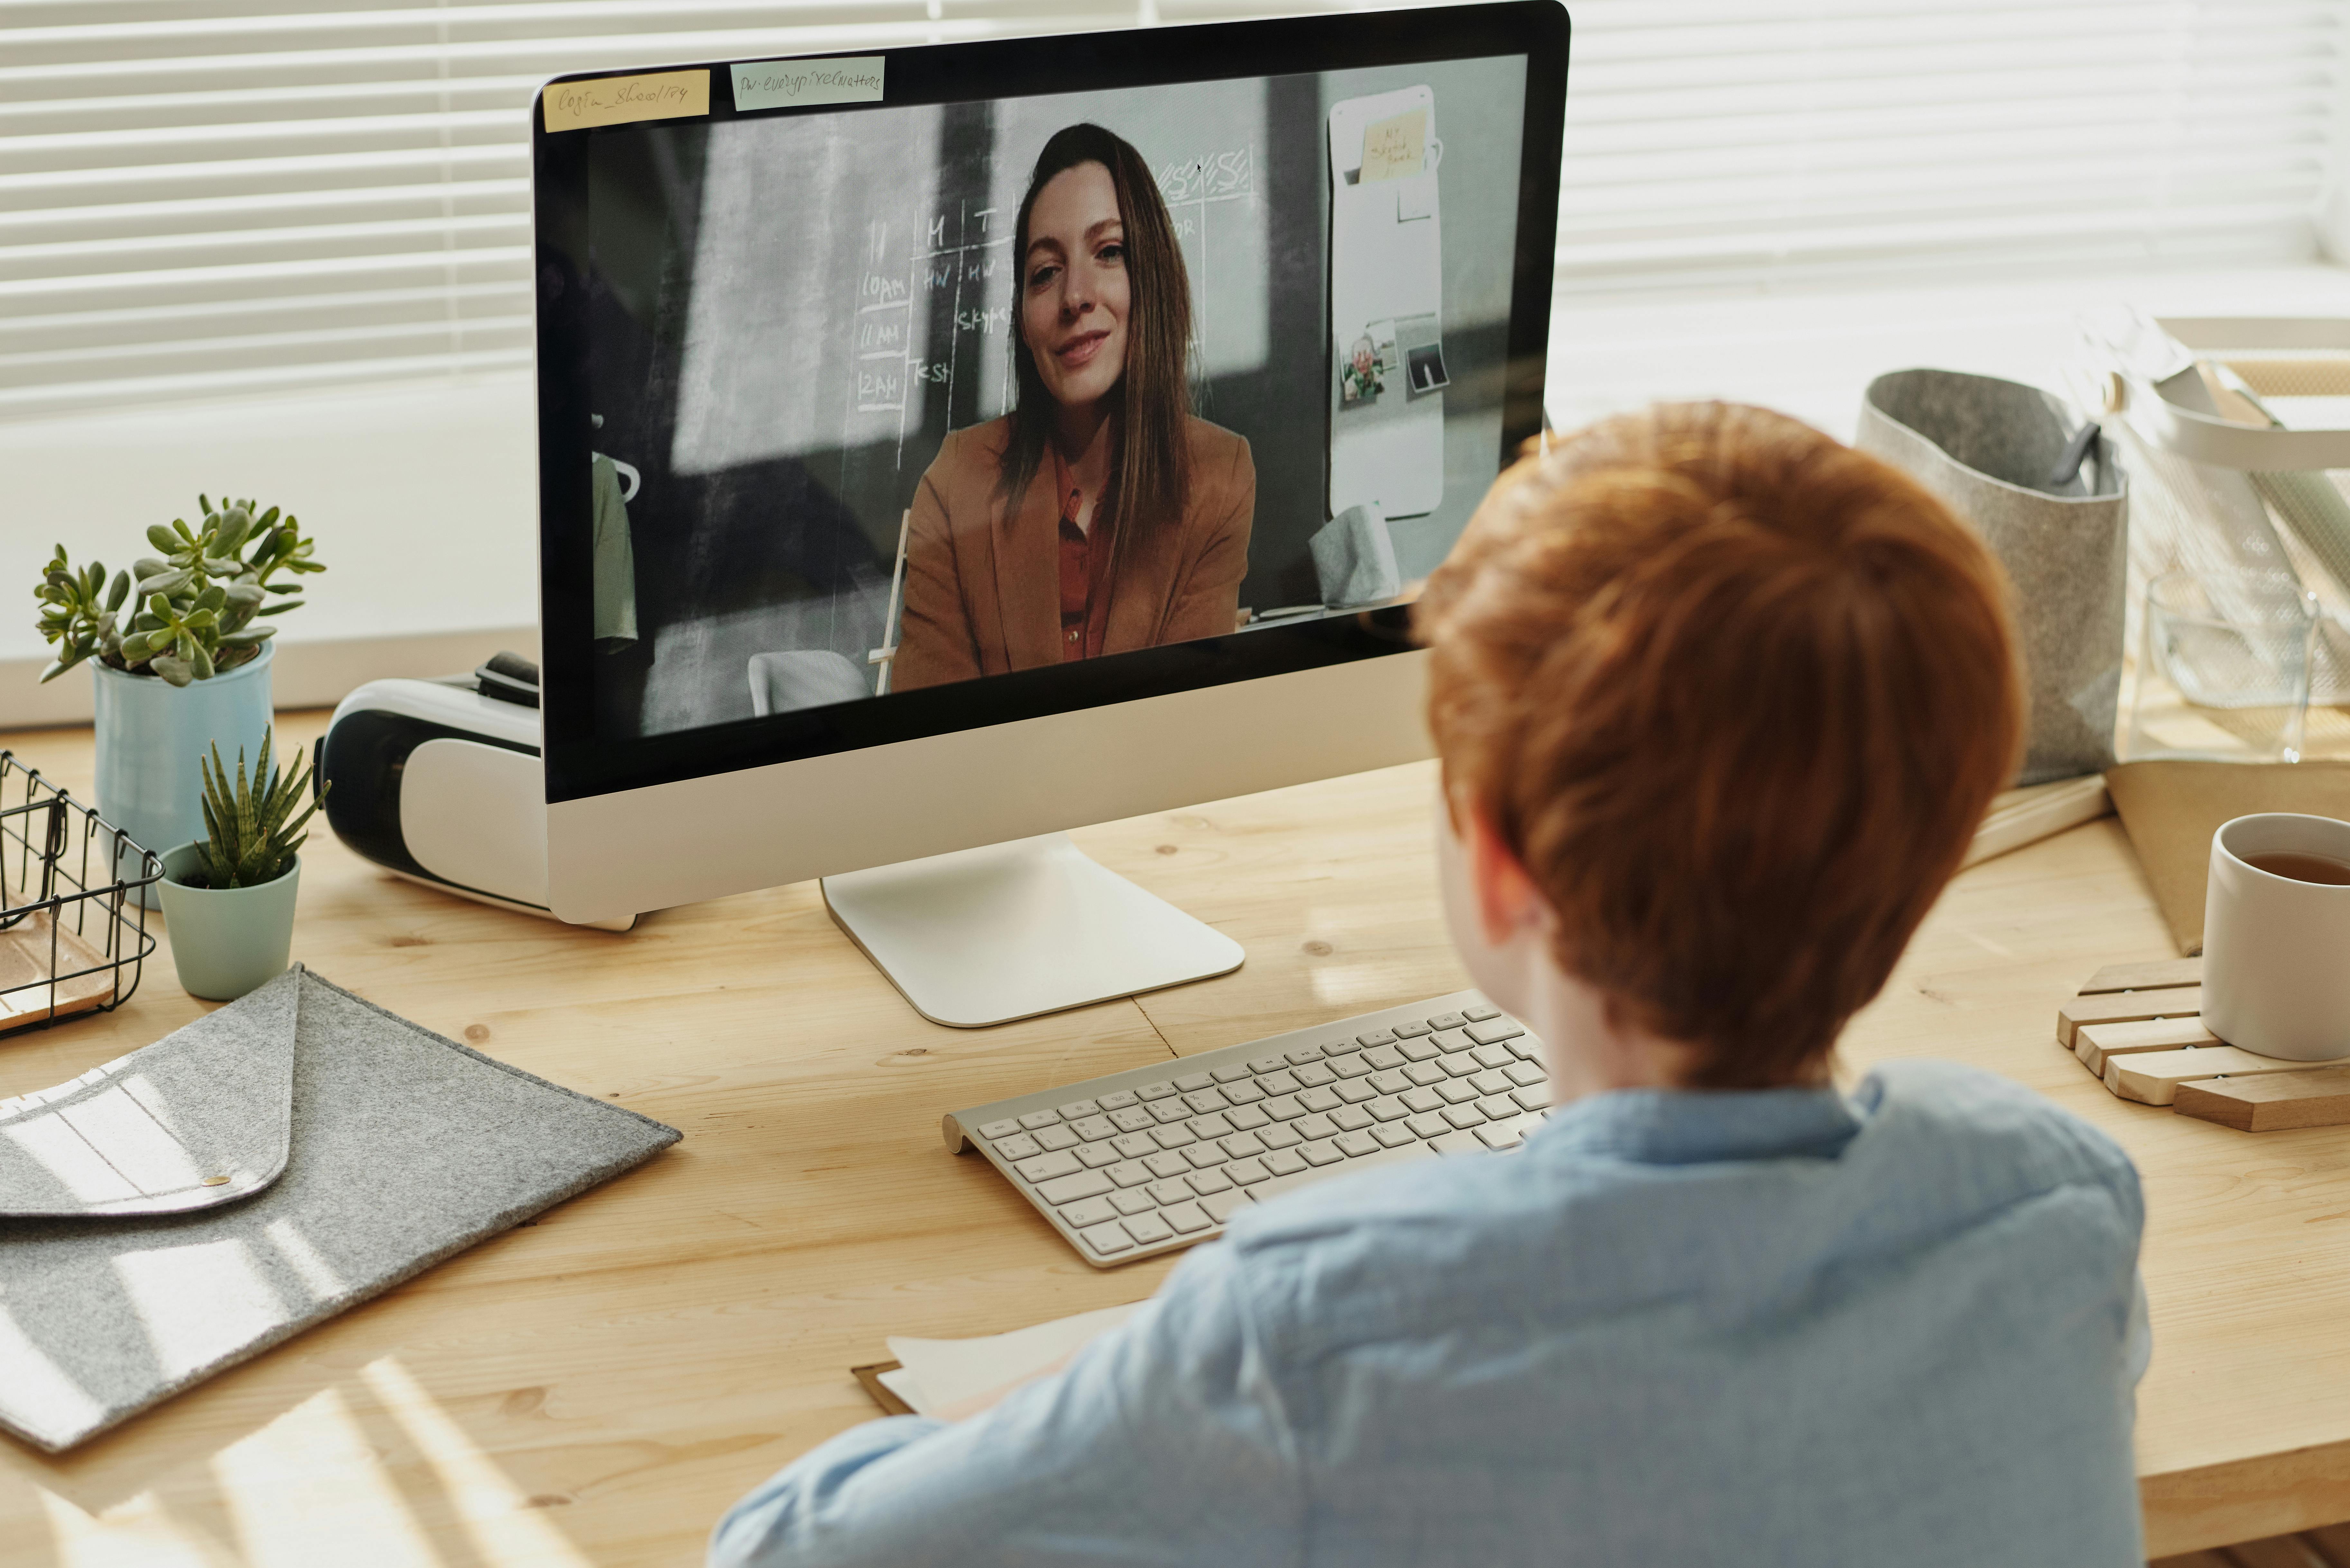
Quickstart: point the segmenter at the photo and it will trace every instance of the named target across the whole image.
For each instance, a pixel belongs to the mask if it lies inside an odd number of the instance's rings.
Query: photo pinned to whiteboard
[[[1337,416],[1331,423],[1328,507],[1333,517],[1355,506],[1376,505],[1387,519],[1425,516],[1442,504],[1445,466],[1443,391],[1451,383],[1442,351],[1442,248],[1438,171],[1443,154],[1432,88],[1419,85],[1335,103],[1326,120],[1331,183],[1330,340],[1337,375]]]

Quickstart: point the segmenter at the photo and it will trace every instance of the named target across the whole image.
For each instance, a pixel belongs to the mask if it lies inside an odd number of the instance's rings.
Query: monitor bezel
[[[594,718],[588,291],[585,279],[589,132],[548,130],[542,101],[531,113],[540,521],[543,753],[549,803],[575,800],[1408,652],[1408,611],[1390,609],[1274,626],[1088,660],[694,729],[633,737],[599,736]],[[1557,0],[1504,0],[1495,4],[1172,26],[750,59],[870,57],[887,60],[885,102],[736,112],[728,84],[736,58],[567,74],[542,88],[652,71],[705,68],[712,72],[709,113],[650,125],[866,110],[1063,92],[1076,79],[1096,88],[1160,86],[1505,56],[1526,57],[1523,139],[1497,467],[1542,429],[1570,22]]]

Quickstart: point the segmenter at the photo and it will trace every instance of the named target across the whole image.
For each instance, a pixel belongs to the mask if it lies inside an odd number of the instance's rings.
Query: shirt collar
[[[1861,1114],[1835,1089],[1826,1087],[1754,1090],[1619,1090],[1589,1096],[1557,1109],[1524,1146],[1528,1152],[1607,1155],[1643,1164],[1680,1165],[1796,1157],[1835,1158],[1861,1128]]]

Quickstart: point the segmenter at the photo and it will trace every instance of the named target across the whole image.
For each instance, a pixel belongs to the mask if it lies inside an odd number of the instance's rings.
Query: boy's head
[[[2024,716],[2000,568],[1944,505],[1900,472],[1786,417],[1744,406],[1672,405],[1604,421],[1517,465],[1500,480],[1419,602],[1415,627],[1432,651],[1430,711],[1452,811],[1474,813],[1541,897],[1557,968],[1601,994],[1611,1017],[1689,1048],[1689,1086],[1762,1087],[1815,1075],[1847,1018],[1877,993],[2018,761]]]

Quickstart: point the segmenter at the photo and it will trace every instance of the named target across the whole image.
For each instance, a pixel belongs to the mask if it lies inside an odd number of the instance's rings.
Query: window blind
[[[0,415],[219,392],[522,368],[529,358],[528,102],[538,81],[560,72],[1313,9],[1292,0],[0,0]],[[1562,291],[1729,286],[1946,267],[2306,256],[2314,248],[2314,213],[2341,157],[2350,0],[1578,0],[1557,256]]]

